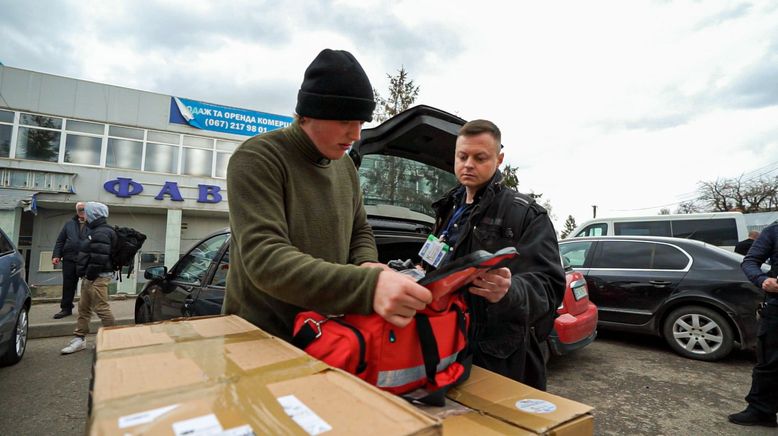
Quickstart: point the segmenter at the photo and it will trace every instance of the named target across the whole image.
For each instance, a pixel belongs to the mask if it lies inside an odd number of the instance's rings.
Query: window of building
[[[131,169],[140,170],[143,146],[143,142],[133,141],[128,139],[108,138],[106,161],[106,167]]]
[[[184,135],[183,144],[186,146],[194,147],[208,149],[213,149],[214,143],[212,139],[208,138]]]
[[[177,173],[178,163],[179,147],[174,145],[169,145],[153,143],[147,143],[146,148],[146,152],[144,168],[145,171],[149,171],[175,174]]]
[[[142,129],[138,129],[111,125],[109,128],[109,136],[119,137],[131,139],[144,140],[144,132]]]
[[[59,153],[61,135],[60,131],[24,127],[20,127],[18,131],[16,154],[16,158],[42,161],[57,162]]]
[[[151,142],[155,142],[178,145],[180,140],[180,135],[171,133],[154,131],[147,131],[147,140]]]
[[[226,178],[227,167],[231,153],[217,152],[216,155],[216,164],[215,177],[222,178]]]
[[[66,125],[66,130],[70,132],[75,132],[84,133],[103,136],[104,132],[104,125],[102,124],[87,122],[72,120],[67,120]]]
[[[216,150],[219,151],[223,151],[234,152],[238,145],[237,143],[228,141],[218,140],[216,142]]]
[[[11,138],[12,134],[14,117],[14,113],[9,111],[4,111],[0,110],[0,157],[10,157],[10,152]]]
[[[64,162],[85,165],[92,165],[96,166],[100,165],[100,160],[102,144],[102,138],[98,137],[77,135],[68,133],[66,136]]]
[[[209,150],[190,148],[184,147],[183,150],[182,168],[181,173],[183,174],[195,176],[211,177],[212,167],[213,151]]]

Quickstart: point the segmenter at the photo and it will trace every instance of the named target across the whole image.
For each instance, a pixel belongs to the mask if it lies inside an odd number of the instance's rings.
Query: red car
[[[597,333],[596,329],[598,320],[598,314],[597,307],[589,301],[587,284],[583,274],[572,269],[569,265],[565,265],[566,275],[566,288],[562,303],[557,310],[558,317],[555,321],[555,327],[548,339],[548,346],[553,355],[563,355],[579,349],[591,343],[595,338]]]

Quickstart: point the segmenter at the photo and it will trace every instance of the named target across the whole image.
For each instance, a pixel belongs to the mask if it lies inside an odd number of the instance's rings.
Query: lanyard
[[[467,208],[466,204],[462,204],[455,210],[447,225],[445,230],[442,232],[441,237],[443,239],[447,239],[451,229],[452,225],[455,225],[456,223],[461,217]]]

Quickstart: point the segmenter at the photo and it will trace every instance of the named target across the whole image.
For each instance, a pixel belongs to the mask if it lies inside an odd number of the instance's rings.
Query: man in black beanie
[[[227,174],[231,230],[229,285],[223,307],[223,313],[239,315],[272,334],[291,341],[295,314],[305,310],[313,310],[327,314],[367,314],[375,312],[397,326],[405,326],[432,298],[430,292],[407,276],[396,272],[378,263],[376,245],[365,213],[357,170],[350,159],[342,159],[353,142],[359,139],[363,122],[371,120],[375,105],[371,83],[358,62],[350,52],[324,49],[306,69],[297,100],[297,118],[291,126],[256,136],[244,142],[230,158]]]

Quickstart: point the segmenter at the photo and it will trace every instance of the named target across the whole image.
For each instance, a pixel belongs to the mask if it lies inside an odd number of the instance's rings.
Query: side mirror
[[[164,279],[167,275],[168,271],[166,266],[155,266],[146,269],[144,273],[144,277],[148,280],[160,279]]]

